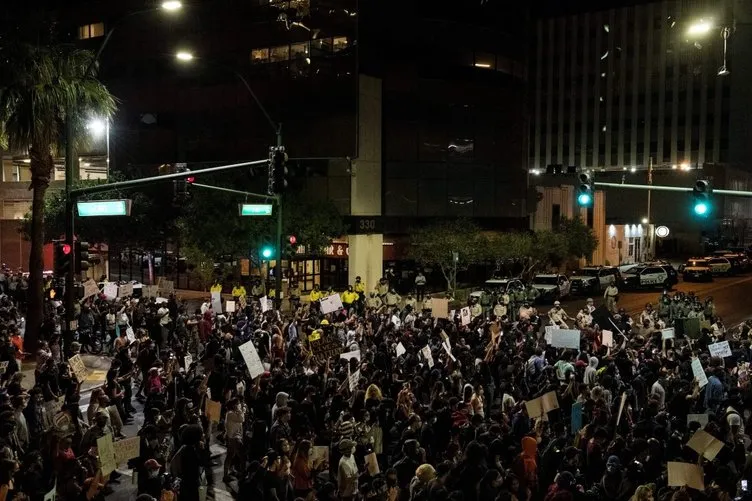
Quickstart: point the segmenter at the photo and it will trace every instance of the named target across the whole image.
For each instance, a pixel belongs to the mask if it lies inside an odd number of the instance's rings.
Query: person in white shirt
[[[357,464],[353,455],[356,443],[349,439],[342,439],[339,444],[339,450],[343,454],[339,462],[337,475],[338,495],[339,499],[343,501],[350,501],[354,499],[358,493],[358,479],[359,473]]]
[[[157,312],[157,316],[159,320],[159,324],[161,329],[161,334],[160,347],[163,348],[165,347],[168,338],[169,332],[169,325],[171,321],[169,309],[166,307],[166,303],[162,303],[162,305]]]
[[[227,410],[225,418],[225,427],[227,452],[224,464],[224,477],[225,481],[229,480],[229,474],[237,462],[242,455],[243,445],[243,426],[245,419],[245,413],[241,403],[237,398],[230,400],[227,404]]]
[[[402,323],[401,319],[399,317],[399,311],[396,307],[392,312],[391,321],[394,325],[397,330],[401,327]]]
[[[566,329],[569,327],[565,320],[572,320],[565,311],[561,307],[560,301],[555,301],[554,306],[548,313],[551,324],[560,328]]]

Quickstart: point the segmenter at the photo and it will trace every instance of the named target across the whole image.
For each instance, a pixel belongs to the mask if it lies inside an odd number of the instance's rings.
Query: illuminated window
[[[17,200],[4,200],[2,207],[3,210],[2,215],[2,219],[6,220],[19,219],[23,219],[26,214],[31,212],[31,201]]]
[[[263,49],[253,49],[251,53],[251,62],[254,64],[261,64],[269,62],[269,51],[268,47]]]
[[[79,39],[84,39],[95,38],[104,36],[104,25],[101,21],[100,23],[96,23],[84,25],[79,27]]]
[[[336,52],[344,50],[348,48],[348,41],[347,37],[335,37],[333,40],[333,51]]]
[[[332,38],[324,38],[322,39],[317,39],[310,42],[311,46],[311,53],[312,57],[315,57],[323,55],[329,55],[332,51]]]
[[[290,48],[288,45],[283,45],[285,46],[274,47],[270,49],[270,62],[278,62],[285,61],[289,60]]]
[[[303,58],[309,57],[309,45],[306,41],[306,43],[298,43],[290,45],[290,59]]]

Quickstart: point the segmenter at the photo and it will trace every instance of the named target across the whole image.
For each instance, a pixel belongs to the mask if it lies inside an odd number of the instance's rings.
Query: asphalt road
[[[693,292],[704,301],[709,296],[713,297],[717,312],[727,327],[734,326],[752,317],[752,274],[736,276],[715,278],[713,282],[706,283],[686,282],[680,281],[671,291]],[[655,306],[660,298],[662,290],[655,289],[653,290],[620,292],[618,307],[623,308],[632,316],[639,315],[647,303],[651,303]],[[585,305],[586,298],[568,298],[562,301],[562,305],[569,315],[574,317],[579,309]],[[593,298],[597,305],[603,303],[603,295]],[[548,312],[548,306],[543,306],[538,308],[540,312]]]

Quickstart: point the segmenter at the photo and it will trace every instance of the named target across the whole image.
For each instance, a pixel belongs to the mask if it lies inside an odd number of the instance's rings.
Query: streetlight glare
[[[194,55],[190,52],[186,51],[180,51],[176,53],[176,57],[178,60],[186,62],[191,61],[194,59]]]
[[[691,36],[701,36],[709,33],[712,28],[712,22],[704,20],[700,20],[690,25],[686,33]]]
[[[95,137],[101,137],[105,134],[106,128],[106,123],[103,119],[95,118],[89,121],[86,126],[90,133]]]
[[[174,11],[180,10],[182,7],[182,2],[178,0],[165,0],[161,5],[161,6],[164,10],[173,12]]]

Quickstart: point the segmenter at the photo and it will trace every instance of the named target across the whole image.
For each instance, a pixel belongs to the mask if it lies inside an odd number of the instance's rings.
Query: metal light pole
[[[647,211],[646,216],[649,225],[651,222],[651,196],[652,190],[648,188],[647,199]],[[649,186],[652,186],[653,182],[652,174],[653,172],[653,158],[649,156],[648,172],[647,181]]]
[[[66,243],[70,246],[71,252],[70,256],[71,264],[65,278],[65,320],[64,333],[65,349],[69,350],[73,335],[74,310],[75,306],[74,290],[75,282],[75,265],[76,261],[74,240],[75,222],[72,195],[74,178],[79,178],[79,173],[76,167],[76,154],[73,138],[74,134],[72,116],[77,110],[67,109],[65,120],[65,137],[66,141],[65,152],[65,173],[66,217],[65,221]],[[94,69],[117,27],[126,20],[132,17],[157,11],[164,10],[173,12],[181,9],[183,4],[178,0],[166,0],[157,8],[135,11],[127,14],[114,23],[107,33],[97,51],[84,72],[82,80],[86,80],[92,76]],[[107,140],[108,144],[107,158],[108,162],[107,170],[109,176],[109,127],[107,131],[108,136]]]
[[[183,51],[176,54],[176,59],[183,63],[187,63],[197,60],[204,62],[209,65],[231,73],[241,82],[265,117],[268,123],[274,132],[276,141],[276,148],[283,146],[282,129],[282,123],[277,123],[273,120],[245,77],[234,68],[208,60],[195,57],[191,52]],[[276,252],[275,294],[275,308],[281,308],[282,284],[282,255],[283,221],[282,196],[278,193],[273,196],[277,207],[277,224],[275,244]]]

